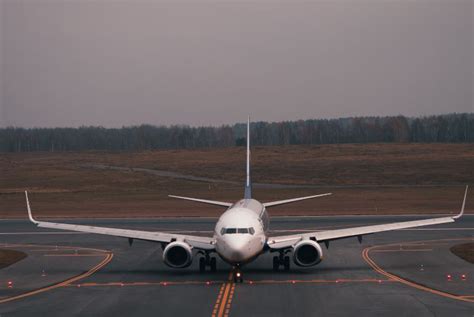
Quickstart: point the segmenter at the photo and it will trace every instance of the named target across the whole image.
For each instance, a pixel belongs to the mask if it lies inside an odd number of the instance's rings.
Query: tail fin
[[[245,186],[244,199],[251,199],[252,197],[252,186],[250,176],[250,116],[248,117],[247,128],[247,149],[246,170],[246,181]]]

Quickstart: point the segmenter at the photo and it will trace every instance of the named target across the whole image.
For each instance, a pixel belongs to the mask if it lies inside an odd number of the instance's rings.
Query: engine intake
[[[184,268],[190,266],[192,262],[193,256],[191,248],[188,244],[180,241],[176,241],[168,244],[165,248],[163,252],[163,257],[164,263],[170,267],[175,268]]]
[[[322,249],[316,241],[310,240],[303,240],[296,244],[293,249],[293,259],[296,265],[304,267],[308,267],[313,266],[321,262],[323,255]]]

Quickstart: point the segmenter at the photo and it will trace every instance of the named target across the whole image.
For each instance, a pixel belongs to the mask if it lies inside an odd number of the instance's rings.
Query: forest
[[[392,116],[380,117],[355,117],[332,119],[317,119],[277,122],[252,122],[251,127],[251,143],[258,146],[275,145],[366,143],[432,143],[436,142],[447,143],[474,143],[474,113],[454,113],[450,114],[419,117]],[[180,125],[164,126],[144,125],[113,128],[86,126],[75,128],[30,128],[12,127],[0,128],[0,152],[22,152],[45,151],[53,152],[98,150],[103,151],[139,151],[159,149],[184,149],[240,146],[245,145],[245,123],[237,123],[233,125],[198,127]]]

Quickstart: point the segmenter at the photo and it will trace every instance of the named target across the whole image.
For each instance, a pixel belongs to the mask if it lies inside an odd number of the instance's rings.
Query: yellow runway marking
[[[474,298],[470,296],[455,295],[442,291],[430,288],[426,286],[404,279],[401,277],[390,273],[384,270],[373,261],[369,256],[369,252],[378,247],[390,247],[400,245],[400,242],[395,244],[389,244],[381,246],[374,246],[363,249],[362,255],[363,259],[376,271],[381,274],[391,279],[412,287],[417,289],[448,298],[469,302],[474,302]],[[414,243],[426,242],[451,241],[473,241],[474,239],[440,239],[436,240],[432,240],[413,242]],[[407,243],[405,245],[409,245],[412,243]]]
[[[233,280],[233,273],[231,270],[228,277],[228,281],[222,284],[211,316],[214,317],[220,317],[227,316],[224,313],[228,314],[230,307],[230,302],[231,304],[233,293],[234,295],[235,283],[231,280]]]
[[[9,302],[31,296],[52,290],[58,288],[62,287],[90,276],[102,268],[106,265],[111,261],[113,257],[113,253],[105,250],[96,249],[88,248],[79,248],[77,249],[99,252],[103,252],[104,258],[102,261],[88,271],[58,283],[31,291],[21,294],[5,298],[0,298],[0,304]],[[9,247],[36,247],[36,245],[27,245],[20,244],[16,245],[9,245]],[[38,247],[47,247],[47,245],[38,245]]]
[[[385,252],[429,252],[434,250],[432,249],[375,249],[371,251],[374,253]]]
[[[92,257],[105,256],[102,254],[45,254],[42,256],[51,257]]]

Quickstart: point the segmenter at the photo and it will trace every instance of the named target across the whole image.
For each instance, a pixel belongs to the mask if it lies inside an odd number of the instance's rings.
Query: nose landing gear
[[[233,268],[233,279],[234,283],[243,283],[243,278],[242,273],[240,269],[241,268],[237,266]]]
[[[217,268],[216,259],[215,257],[210,257],[209,253],[205,253],[205,255],[199,259],[199,271],[201,272],[205,272],[207,266],[208,267],[209,267],[211,272],[216,272]]]

